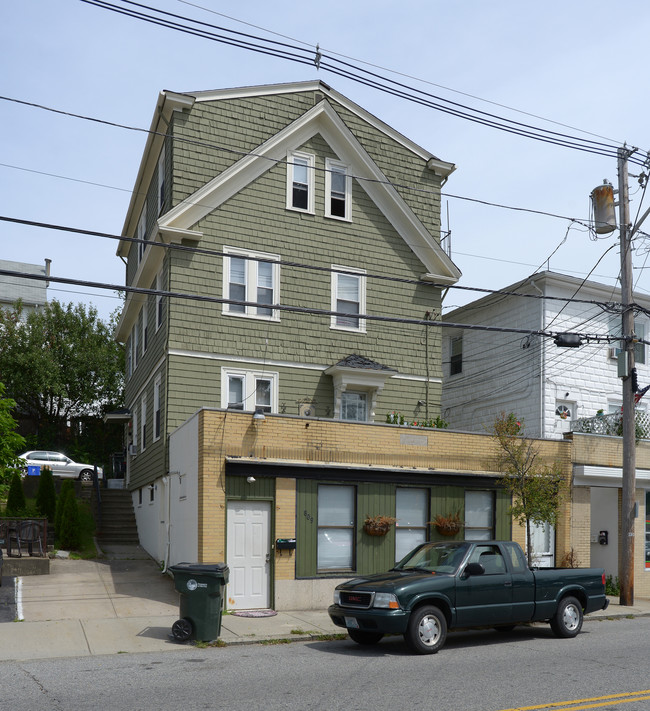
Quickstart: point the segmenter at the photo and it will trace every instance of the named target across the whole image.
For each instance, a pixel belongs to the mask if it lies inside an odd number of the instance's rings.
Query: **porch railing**
[[[622,414],[619,412],[616,413],[604,414],[588,418],[581,418],[571,422],[571,431],[575,433],[580,433],[615,436],[622,436]],[[635,440],[650,439],[650,414],[636,409],[635,414]]]

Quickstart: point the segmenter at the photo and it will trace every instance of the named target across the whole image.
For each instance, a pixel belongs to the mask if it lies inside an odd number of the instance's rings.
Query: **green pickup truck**
[[[605,575],[603,569],[566,569],[548,568],[531,570],[519,545],[510,541],[455,541],[425,543],[414,549],[389,572],[359,577],[338,585],[334,593],[334,603],[327,610],[335,625],[346,628],[350,637],[359,644],[376,644],[386,634],[402,634],[411,649],[420,654],[437,653],[444,644],[448,628],[489,627],[510,630],[518,624],[548,621],[557,637],[575,637],[581,629],[584,614],[607,608],[609,602],[605,594]]]

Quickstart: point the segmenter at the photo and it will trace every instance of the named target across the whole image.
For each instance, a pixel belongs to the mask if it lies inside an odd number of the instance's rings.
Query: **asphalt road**
[[[186,650],[155,655],[119,655],[27,662],[0,662],[0,708],[15,711],[71,711],[111,707],[112,711],[222,709],[230,711],[327,709],[385,710],[438,709],[442,711],[497,711],[525,707],[548,711],[589,708],[628,711],[650,710],[650,618],[586,621],[581,634],[573,640],[556,639],[547,626],[521,627],[508,634],[487,630],[451,633],[443,650],[435,656],[415,656],[409,653],[401,638],[387,638],[375,647],[363,648],[348,640],[266,645],[260,644]]]

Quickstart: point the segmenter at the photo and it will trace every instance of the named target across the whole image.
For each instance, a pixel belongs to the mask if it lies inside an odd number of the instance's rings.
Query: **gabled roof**
[[[316,134],[320,134],[335,152],[339,159],[349,165],[351,173],[427,269],[424,277],[444,284],[454,284],[460,277],[460,271],[391,184],[386,176],[348,128],[327,100],[323,100],[198,190],[161,217],[159,228],[190,230],[200,220],[271,168],[279,161],[284,161],[289,151],[297,149]]]

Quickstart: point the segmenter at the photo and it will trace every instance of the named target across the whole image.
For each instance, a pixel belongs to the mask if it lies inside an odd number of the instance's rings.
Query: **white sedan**
[[[73,478],[85,482],[89,482],[93,480],[94,465],[77,463],[65,455],[59,452],[39,450],[32,450],[24,453],[18,456],[25,462],[25,473],[27,473],[27,467],[32,466],[49,467],[54,475],[65,478]],[[99,479],[103,479],[103,471],[101,467],[97,467],[97,474]]]

